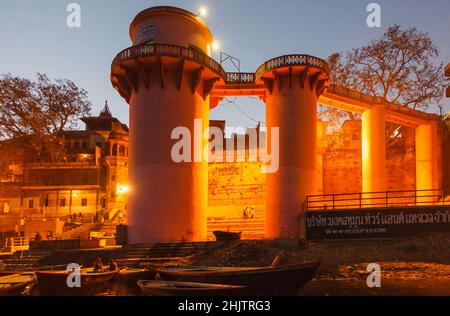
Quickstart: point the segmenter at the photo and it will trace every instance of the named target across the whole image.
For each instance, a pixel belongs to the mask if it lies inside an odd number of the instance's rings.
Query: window
[[[65,207],[66,205],[66,198],[61,198],[59,204],[60,207]]]
[[[121,157],[125,156],[125,147],[122,145],[120,145],[119,150],[119,156],[123,156]]]
[[[111,180],[113,182],[117,181],[116,180],[116,176],[114,175],[112,175]]]
[[[87,206],[87,198],[82,198],[81,201],[81,206]]]
[[[4,214],[8,214],[10,211],[10,206],[8,202],[5,202],[3,205],[2,209]]]
[[[118,149],[117,146],[118,148],[117,144],[114,144],[112,148],[112,156],[117,156]]]
[[[104,150],[106,156],[110,156],[110,145],[109,143],[105,143]]]
[[[49,206],[49,199],[47,196],[44,201],[44,206],[47,207]]]
[[[34,199],[33,201],[32,199],[28,201],[28,208],[30,209],[34,208]]]
[[[111,191],[110,198],[113,199],[115,198],[115,192],[113,191]]]

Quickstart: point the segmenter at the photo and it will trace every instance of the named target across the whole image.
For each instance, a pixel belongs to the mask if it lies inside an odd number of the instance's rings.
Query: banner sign
[[[422,232],[450,232],[450,206],[423,206],[419,207],[413,207],[397,208],[341,210],[327,211],[310,211],[306,212],[306,235],[307,239],[330,239],[353,238],[371,238],[407,236]]]

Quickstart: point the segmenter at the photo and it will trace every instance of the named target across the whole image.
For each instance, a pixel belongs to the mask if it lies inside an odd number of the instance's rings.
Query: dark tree
[[[443,64],[436,64],[439,53],[429,34],[420,32],[414,27],[403,30],[397,24],[388,28],[381,38],[372,41],[366,46],[343,53],[336,53],[327,58],[331,69],[330,78],[332,84],[355,90],[368,95],[381,97],[388,101],[419,110],[426,110],[432,107],[438,107],[443,99],[447,80],[443,74]],[[319,110],[319,117],[326,119],[331,118],[330,126],[338,126],[347,118],[355,118],[360,116],[342,111],[321,106]],[[395,140],[401,128],[393,124],[388,124],[387,136],[391,140]]]
[[[9,74],[5,74],[0,77],[0,140],[4,146],[19,147],[26,151],[30,151],[37,157],[42,156],[44,152],[56,152],[60,144],[58,135],[62,130],[76,127],[77,121],[80,117],[90,115],[91,105],[87,97],[87,91],[76,86],[72,81],[64,79],[50,80],[45,74],[38,74],[34,81]]]
[[[344,54],[334,54],[328,58],[332,69],[331,81],[336,84],[360,91],[365,94],[382,97],[388,101],[415,109],[425,110],[432,106],[439,105],[444,96],[446,82],[443,69],[443,64],[436,65],[436,60],[439,55],[438,49],[428,34],[420,32],[414,27],[403,30],[397,24],[388,28],[381,38],[373,41],[368,45],[361,48],[354,49]]]

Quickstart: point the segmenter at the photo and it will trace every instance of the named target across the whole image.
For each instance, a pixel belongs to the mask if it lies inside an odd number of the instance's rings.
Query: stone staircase
[[[90,233],[92,230],[96,230],[96,228],[100,225],[96,223],[85,223],[77,227],[64,232],[63,233],[56,236],[59,239],[65,240],[78,239],[90,239]]]
[[[7,265],[7,269],[25,269],[35,267],[40,265],[43,259],[51,254],[50,252],[46,251],[36,251],[29,250],[25,251],[17,251],[11,255],[6,258],[2,259],[5,264]]]
[[[117,234],[116,233],[116,228],[117,224],[111,221],[106,221],[103,223],[98,225],[98,227],[96,227],[96,231],[98,231],[104,233],[104,234],[109,236]]]
[[[112,259],[120,259],[123,261],[137,259],[146,259],[157,262],[164,261],[169,261],[184,257],[189,256],[199,251],[206,251],[216,249],[223,247],[224,242],[183,242],[175,243],[163,243],[149,244],[131,245],[122,247],[102,249],[82,250],[67,250],[55,251],[50,254],[40,261],[40,264],[48,266],[75,263],[86,266],[91,266],[99,256],[104,263],[108,263]]]
[[[218,246],[210,242],[174,242],[172,243],[161,243],[151,244],[131,245],[124,247],[125,255],[124,253],[124,258],[128,259],[133,258],[176,258],[189,256],[199,251],[209,250],[212,247]]]

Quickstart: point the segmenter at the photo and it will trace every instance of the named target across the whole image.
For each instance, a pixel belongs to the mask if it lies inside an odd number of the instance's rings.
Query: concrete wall
[[[264,220],[266,186],[265,175],[260,173],[261,163],[247,162],[245,163],[215,163],[209,164],[208,211],[208,223],[222,221],[225,229],[227,227],[226,222],[235,219],[243,218],[243,210],[247,207],[255,207],[255,220]],[[362,187],[361,131],[359,122],[348,123],[343,129],[344,133],[344,146],[336,151],[335,155],[324,155],[323,160],[322,178],[316,181],[322,180],[324,194],[361,192]],[[386,173],[388,190],[415,190],[415,146],[414,129],[405,127],[402,131],[403,139],[393,145],[386,145]]]

